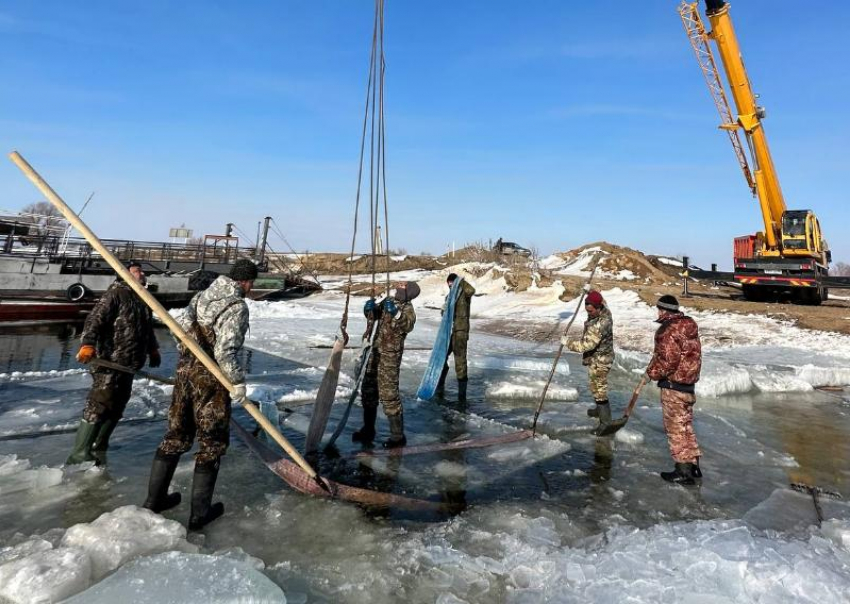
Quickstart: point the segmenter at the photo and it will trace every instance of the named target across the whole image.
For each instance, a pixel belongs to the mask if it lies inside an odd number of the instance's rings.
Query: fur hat
[[[458,277],[457,273],[450,273],[447,277],[447,279],[446,279],[448,283],[451,283],[458,279]]]
[[[256,279],[258,275],[258,270],[256,265],[250,259],[243,258],[236,261],[231,268],[228,276],[235,281],[252,281]]]
[[[602,308],[604,305],[604,300],[601,294],[597,290],[593,290],[588,293],[585,303],[587,305],[591,305],[597,308]]]
[[[420,294],[421,290],[420,286],[416,282],[408,281],[405,288],[397,288],[394,296],[397,301],[402,302],[409,302],[416,298]]]
[[[681,312],[680,310],[679,303],[676,297],[671,295],[665,295],[660,297],[656,305],[660,309],[670,312],[674,312],[676,313]]]

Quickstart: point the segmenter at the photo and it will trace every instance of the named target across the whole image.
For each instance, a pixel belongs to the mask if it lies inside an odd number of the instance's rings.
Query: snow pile
[[[568,264],[566,260],[559,256],[555,255],[550,255],[545,258],[541,259],[538,264],[541,269],[548,270],[558,270],[564,268]]]
[[[113,604],[121,602],[131,602],[135,604],[189,604],[202,603],[283,604],[287,602],[284,592],[268,578],[249,564],[227,557],[170,552],[134,560],[100,583],[68,600],[66,604]]]
[[[63,479],[62,469],[45,467],[31,468],[29,460],[18,458],[16,454],[10,455],[0,455],[0,495],[6,495],[17,492],[26,491],[38,491],[61,484]]]
[[[41,538],[34,538],[17,545],[0,550],[0,597],[15,603],[27,603],[56,602],[82,590],[131,559],[140,556],[172,550],[194,552],[198,549],[185,540],[186,529],[178,523],[136,506],[126,506],[104,514],[92,522],[75,525],[68,529],[57,545]]]

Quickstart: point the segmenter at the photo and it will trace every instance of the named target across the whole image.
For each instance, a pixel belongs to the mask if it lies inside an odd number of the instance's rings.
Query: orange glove
[[[149,368],[156,368],[160,366],[161,362],[161,356],[159,350],[155,349],[149,353]]]
[[[95,347],[91,345],[82,345],[76,356],[77,361],[84,364],[88,363],[95,357],[96,351]]]

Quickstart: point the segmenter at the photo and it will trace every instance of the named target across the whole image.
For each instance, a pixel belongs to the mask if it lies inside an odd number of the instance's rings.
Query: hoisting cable
[[[386,181],[386,148],[384,99],[385,87],[385,77],[386,65],[383,47],[384,27],[384,13],[383,6],[384,0],[377,0],[381,3],[380,14],[380,112],[379,142],[381,151],[379,159],[379,166],[381,174],[380,184],[383,195],[384,217],[384,226],[387,280],[386,285],[386,295],[389,296],[390,288],[390,251],[388,205]]]
[[[368,122],[370,103],[370,94],[372,89],[374,76],[374,57],[376,50],[377,18],[377,7],[376,5],[375,22],[375,28],[373,32],[373,38],[369,72],[366,95],[366,104],[362,129],[360,152],[354,214],[352,239],[348,261],[349,267],[345,302],[343,314],[340,324],[340,330],[343,334],[344,340],[348,341],[347,327],[351,293],[353,285],[353,264],[358,226],[358,219],[362,186],[363,166],[365,151],[366,134]]]
[[[383,97],[384,95],[383,20],[384,0],[376,0],[374,27],[371,52],[365,116],[361,144],[360,170],[358,174],[358,184],[357,203],[359,208],[360,190],[362,180],[367,126],[369,126],[370,163],[369,168],[369,214],[371,286],[370,296],[373,301],[377,292],[377,248],[381,242],[378,235],[380,218],[380,202],[382,193],[386,206],[386,190],[383,158],[385,153],[383,140],[384,125]],[[354,372],[355,382],[344,412],[326,447],[331,449],[342,432],[347,422],[353,404],[358,395],[367,364],[370,358],[372,342],[381,319],[367,323],[368,332],[364,337]],[[346,314],[348,310],[352,284],[353,262],[349,262],[349,281],[346,299]],[[354,258],[354,244],[353,242],[350,260]],[[385,295],[389,296],[389,278]],[[385,222],[387,213],[385,208]]]
[[[354,255],[357,234],[355,226],[352,241],[352,250],[349,259],[349,281],[344,312],[340,324],[340,333],[335,337],[333,347],[328,364],[317,394],[304,445],[306,454],[317,452],[325,431],[332,407],[335,400],[344,349],[349,340],[347,329],[348,314],[353,285]],[[365,129],[371,114],[370,145],[370,173],[369,182],[370,230],[374,228],[375,210],[375,198],[377,194],[375,158],[376,149],[375,138],[376,90],[378,86],[377,57],[377,39],[379,19],[378,11],[383,5],[377,0],[374,23],[373,40],[369,73],[369,86],[367,90],[367,105],[361,142],[361,150],[365,150]],[[358,176],[358,187],[355,212],[355,224],[359,208],[363,153],[361,153],[361,170]],[[374,283],[375,239],[373,235],[372,240],[373,287],[372,294],[374,298]],[[368,343],[364,342],[364,350]]]

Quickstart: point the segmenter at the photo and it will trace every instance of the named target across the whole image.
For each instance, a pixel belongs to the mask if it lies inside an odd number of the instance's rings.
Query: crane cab
[[[830,255],[822,238],[818,219],[811,210],[787,210],[782,214],[781,229],[781,238],[782,256],[787,257],[807,257],[816,259],[823,264],[828,265]]]

